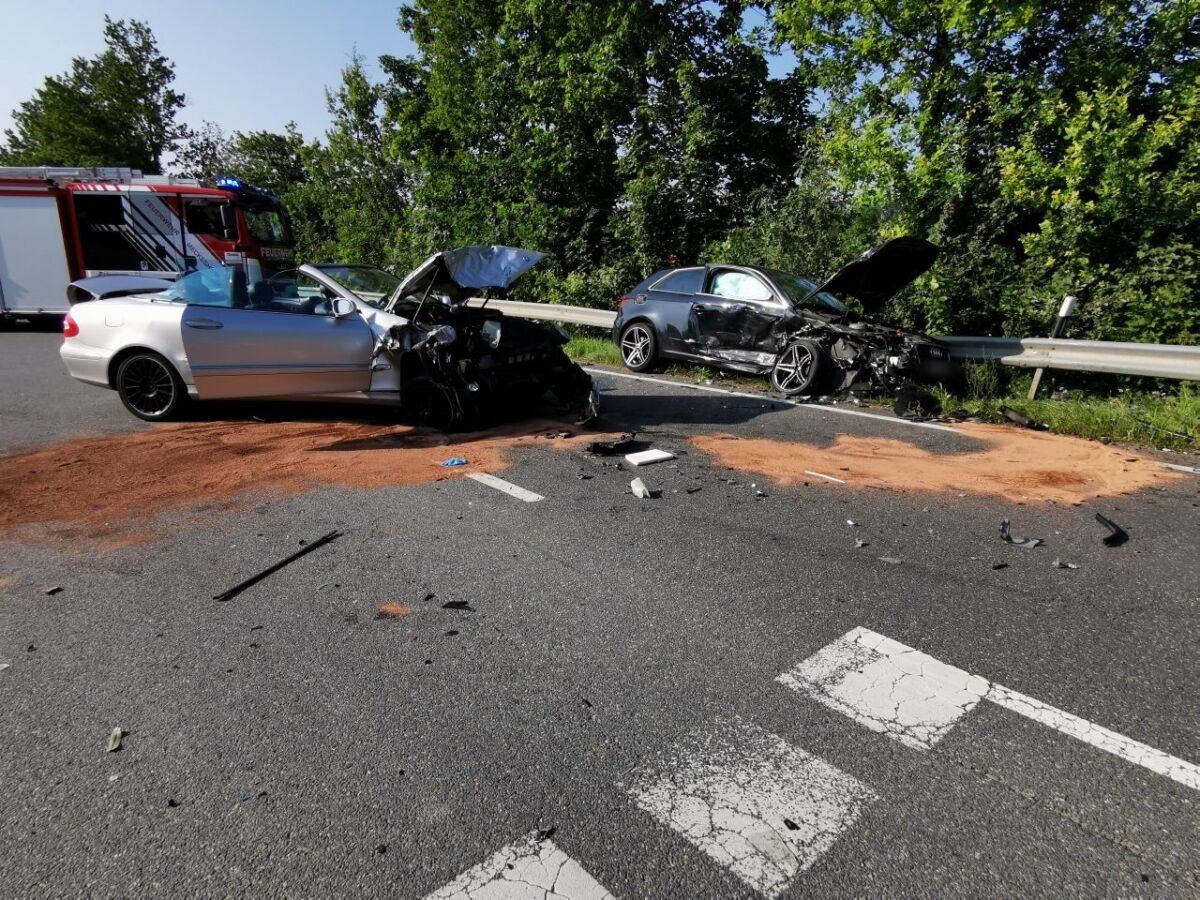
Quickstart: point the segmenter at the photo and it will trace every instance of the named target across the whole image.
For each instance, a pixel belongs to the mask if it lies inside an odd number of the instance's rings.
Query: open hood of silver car
[[[860,301],[865,312],[869,313],[881,308],[884,303],[930,268],[941,252],[937,246],[920,238],[905,236],[892,239],[868,251],[840,269],[817,288],[817,292],[827,292],[835,295],[852,297]]]
[[[430,256],[404,278],[394,294],[393,299],[424,294],[432,288],[432,292],[445,295],[456,301],[462,301],[485,290],[506,288],[545,257],[544,253],[499,245],[471,245],[464,247],[440,252]]]

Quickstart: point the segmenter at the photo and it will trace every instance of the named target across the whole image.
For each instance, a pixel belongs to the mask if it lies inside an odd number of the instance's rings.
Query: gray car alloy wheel
[[[624,362],[628,368],[641,371],[647,368],[653,360],[655,345],[653,334],[649,325],[640,322],[631,325],[622,332],[620,343],[621,354]]]
[[[123,361],[117,374],[117,389],[121,399],[128,409],[139,417],[148,420],[160,420],[168,418],[180,404],[181,385],[168,363],[155,355],[140,354]]]
[[[820,367],[820,351],[818,346],[810,341],[796,341],[785,348],[780,354],[771,373],[771,382],[776,389],[789,396],[804,393],[812,389]]]

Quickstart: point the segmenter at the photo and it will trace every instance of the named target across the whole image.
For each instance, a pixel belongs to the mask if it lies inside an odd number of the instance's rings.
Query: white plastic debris
[[[1069,562],[1063,561],[1057,558],[1053,562],[1053,567],[1061,569],[1070,569],[1072,570],[1079,569],[1079,565]]]
[[[0,663],[0,671],[2,671],[10,667],[9,664],[5,663]]]
[[[110,734],[107,746],[107,752],[114,752],[120,750],[124,734],[123,729],[119,726],[113,728]]]
[[[845,480],[832,476],[809,470],[805,470],[804,474],[823,479],[832,482],[840,484],[846,484]]]
[[[851,519],[847,519],[846,524],[851,527],[858,527],[859,523]]]
[[[625,455],[625,460],[635,466],[640,466],[659,462],[675,458],[675,454],[659,449],[650,449]]]
[[[640,499],[649,499],[651,496],[651,492],[640,478],[636,478],[631,481],[630,486],[633,494]]]

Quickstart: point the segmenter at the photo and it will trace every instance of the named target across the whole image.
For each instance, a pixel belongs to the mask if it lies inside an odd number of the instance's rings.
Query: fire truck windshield
[[[246,223],[252,240],[261,245],[290,245],[292,240],[288,223],[281,204],[262,198],[243,198],[241,202]]]

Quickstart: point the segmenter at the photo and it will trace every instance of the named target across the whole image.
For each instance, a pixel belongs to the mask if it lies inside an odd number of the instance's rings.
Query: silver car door
[[[325,314],[272,311],[267,309],[188,305],[182,316],[182,339],[199,398],[204,399],[239,398],[367,391],[370,385],[374,336],[357,311],[340,318]]]

